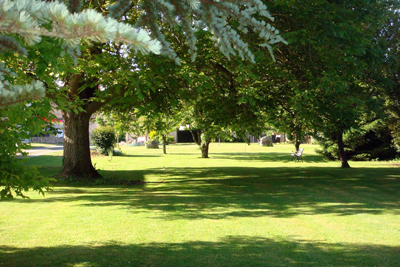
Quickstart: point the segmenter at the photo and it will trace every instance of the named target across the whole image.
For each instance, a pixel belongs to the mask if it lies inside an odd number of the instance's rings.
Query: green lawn
[[[167,149],[168,155],[162,155],[162,149],[148,150],[143,147],[123,147],[124,157],[93,157],[93,162],[102,175],[110,178],[142,180],[147,183],[131,187],[115,186],[69,186],[61,183],[44,197],[29,192],[30,200],[19,199],[0,203],[0,266],[400,266],[400,178],[399,163],[383,162],[351,162],[352,169],[339,169],[340,162],[325,162],[314,151],[318,146],[304,145],[304,162],[291,162],[289,154],[293,147],[288,145],[277,145],[271,148],[254,145],[213,143],[210,148],[210,159],[200,159],[200,151],[193,145],[170,145]],[[30,164],[40,165],[43,175],[56,175],[60,168],[62,151],[30,159]]]
[[[30,143],[30,145],[34,148],[46,148],[51,147],[49,148],[56,146],[58,146],[63,145],[61,143],[59,144],[41,143]]]

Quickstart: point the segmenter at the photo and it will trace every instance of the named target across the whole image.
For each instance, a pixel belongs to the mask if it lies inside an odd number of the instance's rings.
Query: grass
[[[30,143],[30,145],[34,148],[46,148],[51,147],[49,148],[62,145],[62,143],[57,144],[43,143]]]
[[[43,197],[29,192],[30,200],[19,199],[9,202],[2,202],[0,206],[0,266],[400,266],[400,177],[399,164],[391,162],[351,162],[352,169],[339,169],[339,162],[326,162],[314,152],[316,146],[304,145],[304,162],[291,162],[289,154],[294,146],[280,145],[269,148],[254,145],[213,143],[210,148],[210,159],[200,159],[200,151],[193,145],[170,145],[167,149],[168,155],[163,155],[161,150],[149,150],[142,147],[122,147],[126,156],[113,158],[110,162],[108,157],[95,157],[91,159],[103,176],[111,178],[141,180],[148,182],[134,187],[114,186],[74,186],[61,183]],[[42,173],[47,176],[56,176],[60,168],[62,151],[30,159],[30,164],[40,165]]]

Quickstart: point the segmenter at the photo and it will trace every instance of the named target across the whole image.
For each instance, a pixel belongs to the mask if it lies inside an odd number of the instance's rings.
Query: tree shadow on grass
[[[134,179],[143,179],[146,183],[131,188],[123,187],[85,187],[87,192],[75,194],[73,192],[65,196],[65,192],[57,192],[57,187],[50,197],[31,201],[55,202],[60,201],[75,202],[79,205],[94,206],[119,206],[133,212],[143,211],[158,211],[149,214],[149,216],[170,220],[181,219],[220,219],[232,217],[252,217],[269,216],[285,218],[301,215],[330,214],[341,216],[359,214],[380,214],[385,213],[400,214],[400,174],[397,168],[368,168],[350,169],[309,167],[305,168],[254,168],[232,167],[209,167],[205,168],[170,168],[166,171],[156,169],[139,171],[101,171],[104,176],[111,175],[125,177],[129,175]],[[152,179],[146,178],[150,174]]]
[[[145,154],[147,155],[141,154],[137,154],[139,155],[133,154],[124,154],[120,156],[113,156],[113,160],[115,158],[123,157],[134,158],[148,158],[161,157],[161,155],[157,155],[153,154],[151,155]]]
[[[116,242],[69,246],[24,248],[0,246],[0,265],[9,267],[20,266],[94,266],[98,267],[105,266],[247,266],[354,266],[400,266],[400,248],[380,245],[359,245],[342,243],[332,244],[321,242],[316,242],[292,240],[277,240],[258,237],[236,236],[229,236],[215,242],[193,241],[178,243],[165,243],[123,244]]]
[[[253,161],[274,162],[289,162],[294,161],[292,156],[288,153],[268,152],[263,153],[210,153],[210,157],[216,159],[238,160],[243,161]],[[311,163],[320,162],[324,162],[324,158],[319,155],[309,155],[303,154],[303,162]]]

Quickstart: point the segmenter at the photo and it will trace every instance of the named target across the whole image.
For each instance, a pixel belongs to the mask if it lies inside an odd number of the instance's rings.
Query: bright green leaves
[[[49,122],[53,120],[53,116],[49,116],[49,112],[51,107],[48,101],[42,101],[40,102],[30,102],[28,106],[24,103],[8,106],[7,109],[0,109],[0,117],[3,118],[0,124],[0,186],[3,187],[1,194],[1,199],[9,199],[16,196],[23,196],[23,191],[35,190],[44,195],[44,190],[49,189],[49,185],[50,179],[41,178],[35,167],[27,167],[21,164],[22,159],[15,158],[18,152],[25,156],[24,150],[31,147],[24,141],[42,132],[48,127]]]

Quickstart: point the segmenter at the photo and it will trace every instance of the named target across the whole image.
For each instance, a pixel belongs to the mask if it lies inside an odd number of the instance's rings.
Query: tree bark
[[[299,150],[301,142],[299,140],[298,141],[296,137],[295,146],[296,152]]]
[[[167,154],[166,151],[166,135],[164,134],[162,135],[163,143],[163,153],[166,154]]]
[[[337,134],[338,147],[339,151],[339,156],[341,163],[341,167],[344,168],[350,168],[350,166],[347,160],[346,154],[345,154],[343,138],[343,133],[342,131],[338,131]]]
[[[62,177],[74,177],[94,179],[100,178],[101,176],[94,168],[91,161],[90,151],[89,130],[89,120],[92,113],[79,112],[77,115],[73,112],[63,112],[64,124],[64,161],[61,173]]]
[[[196,144],[200,146],[201,144],[201,131],[199,130],[197,130],[197,138],[198,136],[197,140],[192,130],[190,128],[190,132],[192,136],[193,140]]]
[[[299,149],[301,144],[301,136],[302,136],[298,128],[295,133],[295,145],[296,153]]]
[[[205,144],[204,142],[201,146],[202,158],[209,158],[208,154],[209,150],[209,146],[211,139],[207,139]]]

